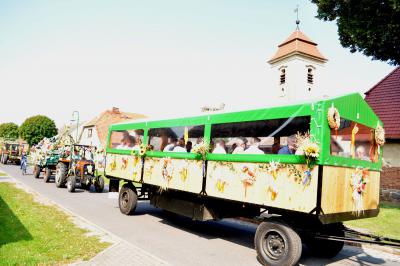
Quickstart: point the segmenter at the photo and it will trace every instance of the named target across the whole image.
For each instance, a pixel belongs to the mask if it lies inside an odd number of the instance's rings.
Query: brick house
[[[83,145],[90,145],[98,147],[105,147],[107,140],[108,131],[108,127],[112,124],[142,118],[146,118],[146,116],[141,114],[124,112],[120,111],[119,108],[113,107],[111,110],[107,110],[103,112],[98,116],[84,124],[80,134],[79,143]]]
[[[386,144],[383,147],[383,156],[386,166],[384,166],[381,178],[381,188],[388,189],[395,189],[400,190],[400,67],[398,67],[365,93],[365,99],[382,121],[385,129]]]

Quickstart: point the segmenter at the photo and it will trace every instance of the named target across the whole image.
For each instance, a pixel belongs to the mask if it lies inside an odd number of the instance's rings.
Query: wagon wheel
[[[130,215],[135,211],[137,205],[138,197],[136,191],[136,190],[133,185],[128,184],[124,184],[121,189],[119,193],[119,206],[120,210],[123,214]]]
[[[265,265],[277,266],[282,265],[290,266],[296,264],[300,258],[302,251],[302,243],[299,235],[289,226],[279,221],[271,220],[260,224],[257,229],[254,241],[259,262]]]

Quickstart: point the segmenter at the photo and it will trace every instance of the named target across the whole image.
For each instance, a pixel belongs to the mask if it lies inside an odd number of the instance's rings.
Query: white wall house
[[[324,78],[324,66],[327,60],[320,52],[317,47],[317,44],[311,40],[297,28],[285,41],[278,46],[278,50],[268,62],[271,66],[273,70],[273,81],[276,85],[278,89],[277,94],[282,98],[288,101],[299,101],[311,98],[319,98],[323,97],[322,82]]]

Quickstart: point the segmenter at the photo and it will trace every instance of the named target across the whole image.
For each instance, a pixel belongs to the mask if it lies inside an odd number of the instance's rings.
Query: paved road
[[[17,166],[0,166],[3,170],[40,193],[66,208],[131,243],[149,252],[159,258],[173,265],[259,265],[256,259],[256,254],[253,248],[253,242],[256,226],[231,220],[225,220],[218,222],[196,222],[182,217],[171,215],[153,207],[147,202],[139,202],[135,216],[125,216],[119,212],[117,199],[108,199],[108,193],[92,193],[78,189],[75,193],[69,193],[64,189],[57,189],[53,181],[45,184],[42,179],[34,179],[32,175],[22,176]],[[363,250],[356,248],[346,247],[338,256],[330,260],[315,259],[304,250],[300,263],[306,265],[400,265],[400,257],[383,253],[369,249]]]

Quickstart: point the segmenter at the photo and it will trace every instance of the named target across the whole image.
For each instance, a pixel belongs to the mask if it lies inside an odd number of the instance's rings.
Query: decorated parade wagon
[[[261,218],[255,237],[255,246],[260,263],[268,265],[291,265],[297,263],[302,253],[302,244],[306,244],[311,251],[328,257],[336,255],[343,247],[343,241],[332,241],[344,237],[342,221],[376,216],[379,211],[379,188],[381,164],[381,148],[384,143],[384,133],[381,121],[358,93],[345,96],[306,103],[229,113],[216,113],[178,119],[144,121],[112,125],[109,130],[104,173],[110,180],[110,191],[119,191],[119,206],[122,213],[133,214],[139,199],[149,199],[152,205],[201,221],[231,217]],[[119,188],[120,180],[125,181],[123,186]]]

